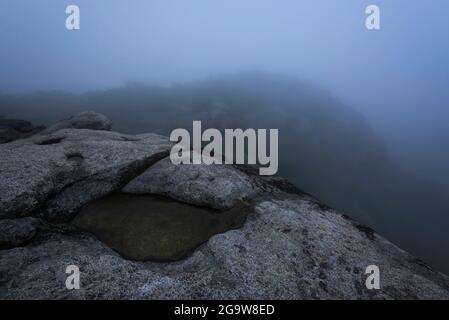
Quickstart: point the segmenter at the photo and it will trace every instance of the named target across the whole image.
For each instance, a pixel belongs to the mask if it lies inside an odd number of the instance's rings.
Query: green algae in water
[[[173,261],[181,259],[187,256],[197,247],[208,240],[213,235],[241,227],[245,221],[246,217],[250,210],[249,206],[242,204],[228,211],[220,212],[201,207],[194,206],[155,196],[125,194],[121,193],[114,193],[90,204],[82,210],[75,218],[73,222],[78,227],[91,233],[127,259],[142,261],[152,260],[157,261]]]

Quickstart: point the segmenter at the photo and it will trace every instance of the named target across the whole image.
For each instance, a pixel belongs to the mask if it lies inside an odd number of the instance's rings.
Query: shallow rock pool
[[[249,206],[242,204],[228,211],[220,212],[206,208],[189,205],[161,197],[145,195],[136,195],[120,193],[113,193],[86,206],[73,220],[73,224],[82,229],[91,233],[127,259],[142,261],[173,261],[181,259],[189,255],[197,247],[208,240],[213,235],[241,227],[245,221],[247,215],[251,210]]]

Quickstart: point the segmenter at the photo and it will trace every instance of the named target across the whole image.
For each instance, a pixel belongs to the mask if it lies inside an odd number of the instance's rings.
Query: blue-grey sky
[[[119,86],[128,81],[154,82],[163,84],[201,79],[211,74],[256,69],[289,73],[310,80],[330,90],[339,98],[367,116],[376,130],[387,140],[405,166],[411,170],[418,168],[424,173],[442,181],[449,178],[449,151],[445,150],[449,139],[449,19],[449,0],[307,0],[197,0],[193,1],[177,0],[1,0],[0,5],[0,92],[23,92],[58,89],[70,91],[85,91]],[[377,4],[381,10],[381,31],[369,31],[364,27],[365,9],[368,4]],[[65,7],[71,4],[77,4],[81,10],[81,31],[69,31],[65,29]]]

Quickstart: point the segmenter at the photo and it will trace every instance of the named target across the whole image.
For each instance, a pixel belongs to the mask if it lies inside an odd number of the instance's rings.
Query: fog
[[[130,132],[153,131],[166,134],[177,126],[188,126],[196,117],[220,128],[228,126],[279,126],[281,142],[281,174],[289,178],[299,187],[372,227],[395,242],[438,268],[448,272],[449,226],[449,40],[448,1],[369,0],[309,0],[184,1],[150,0],[39,0],[1,0],[0,8],[0,115],[25,119],[44,124],[86,108],[103,112],[114,120],[115,129]],[[77,4],[81,11],[81,30],[68,31],[65,27],[65,7],[70,4]],[[373,31],[365,28],[365,8],[372,3],[381,9],[381,29]]]

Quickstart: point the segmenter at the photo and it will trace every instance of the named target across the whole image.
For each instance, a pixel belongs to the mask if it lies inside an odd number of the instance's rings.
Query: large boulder
[[[123,188],[123,192],[137,194],[156,194],[170,197],[176,200],[200,206],[205,206],[216,209],[223,210],[229,209],[236,205],[238,202],[254,196],[256,192],[253,188],[251,180],[247,175],[230,165],[208,165],[204,164],[190,165],[174,165],[171,161],[169,156],[153,165],[142,174],[131,181]]]
[[[82,206],[92,200],[105,195],[121,187],[148,167],[168,154],[171,144],[167,138],[153,134],[130,136],[113,132],[82,129],[64,129],[49,135],[39,135],[26,139],[0,145],[0,218],[13,218],[27,216],[38,216],[50,220],[67,221]]]
[[[77,129],[107,130],[111,130],[112,126],[112,123],[105,115],[91,111],[86,111],[77,114],[67,119],[58,122],[52,125],[45,129],[42,133],[47,134],[55,132],[62,129],[72,128]]]

